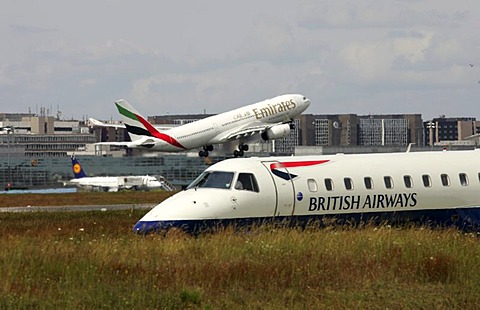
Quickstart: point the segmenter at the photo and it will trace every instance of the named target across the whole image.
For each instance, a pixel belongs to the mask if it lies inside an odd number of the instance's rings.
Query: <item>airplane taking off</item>
[[[469,151],[458,151],[370,154],[274,157],[258,157],[224,160],[209,167],[185,190],[166,199],[141,218],[134,227],[134,231],[142,234],[174,227],[194,232],[230,225],[238,226],[265,223],[290,223],[294,225],[321,224],[325,218],[328,222],[361,223],[389,221],[395,223],[410,222],[444,226],[452,225],[464,229],[480,230],[480,150]]]
[[[87,176],[78,160],[73,155],[71,158],[72,164],[72,168],[75,178],[67,182],[64,182],[64,186],[69,185],[74,185],[80,188],[92,190],[98,190],[112,192],[116,192],[120,190],[150,189],[156,189],[173,190],[166,184],[164,184],[152,176],[134,176],[100,177],[87,177]]]
[[[213,144],[220,144],[235,140],[239,140],[238,150],[234,151],[234,157],[242,157],[248,149],[248,143],[261,139],[266,140],[279,139],[289,135],[292,124],[292,120],[308,108],[310,101],[307,97],[297,94],[288,94],[279,96],[223,113],[205,118],[197,121],[161,131],[157,129],[135,110],[124,98],[115,102],[117,108],[123,119],[132,142],[108,142],[100,144],[120,145],[132,148],[140,148],[168,152],[178,152],[198,148],[203,148],[199,152],[199,156],[206,158],[213,149]]]

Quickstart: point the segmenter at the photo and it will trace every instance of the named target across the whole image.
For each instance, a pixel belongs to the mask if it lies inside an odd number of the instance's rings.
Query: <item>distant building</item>
[[[0,113],[0,126],[3,130],[0,131],[0,156],[9,156],[14,154],[37,158],[40,157],[60,157],[67,156],[67,152],[75,151],[81,149],[85,149],[87,144],[96,143],[95,135],[90,133],[88,128],[82,121],[70,120],[60,120],[48,115],[38,116],[34,114],[18,113]]]
[[[111,127],[103,127],[95,126],[91,129],[92,135],[93,133],[95,137],[97,142],[115,142],[130,141],[130,138],[126,129],[125,128]]]
[[[433,146],[438,143],[444,143],[447,141],[461,141],[470,136],[480,133],[480,122],[475,120],[477,118],[467,117],[456,117],[448,118],[444,116],[424,122],[424,129],[425,145]]]
[[[326,146],[335,147],[340,146],[344,147],[357,146],[406,146],[410,143],[414,143],[420,146],[423,145],[423,131],[421,115],[417,114],[381,115],[367,115],[345,114],[323,115],[304,114],[299,117],[301,132],[301,145],[306,146]]]
[[[421,146],[424,145],[423,140],[422,119],[420,114],[401,114],[399,115],[377,115],[359,116],[359,121],[358,134],[359,138],[358,145],[363,146],[406,146],[411,143]]]
[[[273,146],[272,149],[273,152],[279,154],[293,154],[296,146],[301,145],[302,130],[300,124],[300,119],[293,119],[293,127],[290,131],[289,135],[281,139],[278,139],[271,142]]]
[[[303,114],[299,116],[301,132],[301,141],[300,145],[307,146],[342,146],[357,145],[358,116],[354,114],[339,114],[325,115]]]
[[[53,135],[40,134],[36,135],[32,134],[17,134],[14,133],[10,134],[0,135],[0,156],[10,156],[13,149],[16,153],[25,156],[37,158],[40,157],[63,157],[67,156],[67,153],[85,149],[87,144],[91,144],[96,142],[95,136],[91,134],[51,134]]]

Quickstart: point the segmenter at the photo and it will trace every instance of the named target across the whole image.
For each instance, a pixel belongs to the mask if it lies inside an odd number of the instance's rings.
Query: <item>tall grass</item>
[[[86,192],[64,193],[60,194],[56,193],[52,194],[0,194],[0,207],[14,207],[37,206],[52,206],[75,205],[91,205],[120,204],[141,204],[150,203],[157,204],[175,193],[175,192],[159,191],[131,191],[109,192]]]
[[[160,309],[207,308],[451,308],[476,309],[480,301],[480,249],[478,236],[454,230],[434,230],[418,228],[399,228],[367,226],[362,228],[336,227],[297,229],[263,227],[240,233],[230,230],[193,237],[174,230],[164,235],[137,236],[131,232],[132,226],[145,211],[114,211],[108,212],[0,214],[0,308],[156,308]]]

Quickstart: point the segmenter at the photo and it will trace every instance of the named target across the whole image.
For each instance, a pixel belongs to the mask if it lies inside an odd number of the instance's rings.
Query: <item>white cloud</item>
[[[479,27],[480,3],[469,0],[454,2],[442,0],[396,1],[371,0],[358,2],[345,1],[249,1],[231,5],[218,0],[199,4],[194,1],[165,3],[150,1],[139,4],[123,0],[103,3],[87,1],[73,8],[59,0],[49,3],[13,2],[1,13],[0,34],[6,43],[0,47],[0,109],[13,105],[23,112],[32,102],[47,105],[60,103],[65,116],[80,113],[78,107],[85,106],[85,111],[109,118],[117,116],[112,101],[124,96],[147,115],[167,111],[177,113],[220,112],[282,93],[299,92],[311,97],[310,113],[369,113],[401,109],[405,102],[418,102],[427,98],[443,105],[420,104],[424,112],[438,114],[435,109],[448,109],[447,100],[451,100],[468,114],[479,114],[477,101],[480,76],[480,40]],[[468,63],[477,63],[472,69]]]
[[[303,1],[301,8],[302,17],[300,24],[306,27],[313,28],[387,28],[395,27],[408,28],[419,26],[433,26],[450,27],[458,25],[468,14],[464,6],[458,5],[453,6],[450,10],[441,11],[437,8],[440,1],[420,1],[416,2],[373,0],[367,1],[356,1],[340,0],[335,2],[329,1]]]
[[[377,81],[382,81],[390,75],[392,75],[396,62],[408,62],[410,67],[424,60],[426,51],[430,48],[432,41],[432,34],[426,34],[422,37],[385,38],[385,40],[368,42],[355,41],[342,48],[339,54],[339,58],[344,64],[347,70],[346,74],[360,81],[368,82]]]

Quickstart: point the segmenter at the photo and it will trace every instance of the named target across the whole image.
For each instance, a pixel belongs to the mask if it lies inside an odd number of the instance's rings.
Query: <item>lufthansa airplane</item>
[[[262,139],[267,140],[283,138],[289,134],[293,119],[307,109],[311,101],[305,96],[298,94],[286,94],[203,119],[166,130],[159,130],[151,124],[124,99],[119,100],[115,102],[117,108],[123,119],[126,128],[132,141],[123,143],[119,142],[105,143],[101,144],[121,145],[131,148],[140,148],[166,152],[176,152],[199,148],[203,148],[199,152],[199,156],[206,158],[213,149],[213,144],[220,144],[235,140],[239,141],[238,150],[234,151],[234,157],[242,157],[248,149],[248,143]]]
[[[73,155],[71,158],[72,164],[72,168],[75,178],[67,182],[64,182],[64,186],[69,185],[73,185],[83,189],[116,192],[120,190],[133,190],[140,189],[144,190],[159,189],[170,190],[167,185],[159,181],[155,177],[146,175],[144,176],[116,176],[94,177],[87,177],[87,176],[78,160]]]
[[[166,199],[140,219],[133,230],[142,234],[174,227],[196,232],[209,228],[230,225],[242,226],[254,223],[275,222],[302,224],[319,222],[326,220],[347,223],[377,221],[404,222],[415,222],[440,225],[453,225],[461,228],[480,229],[480,150],[468,151],[451,151],[368,154],[274,157],[259,157],[228,159],[210,166],[186,189]]]

